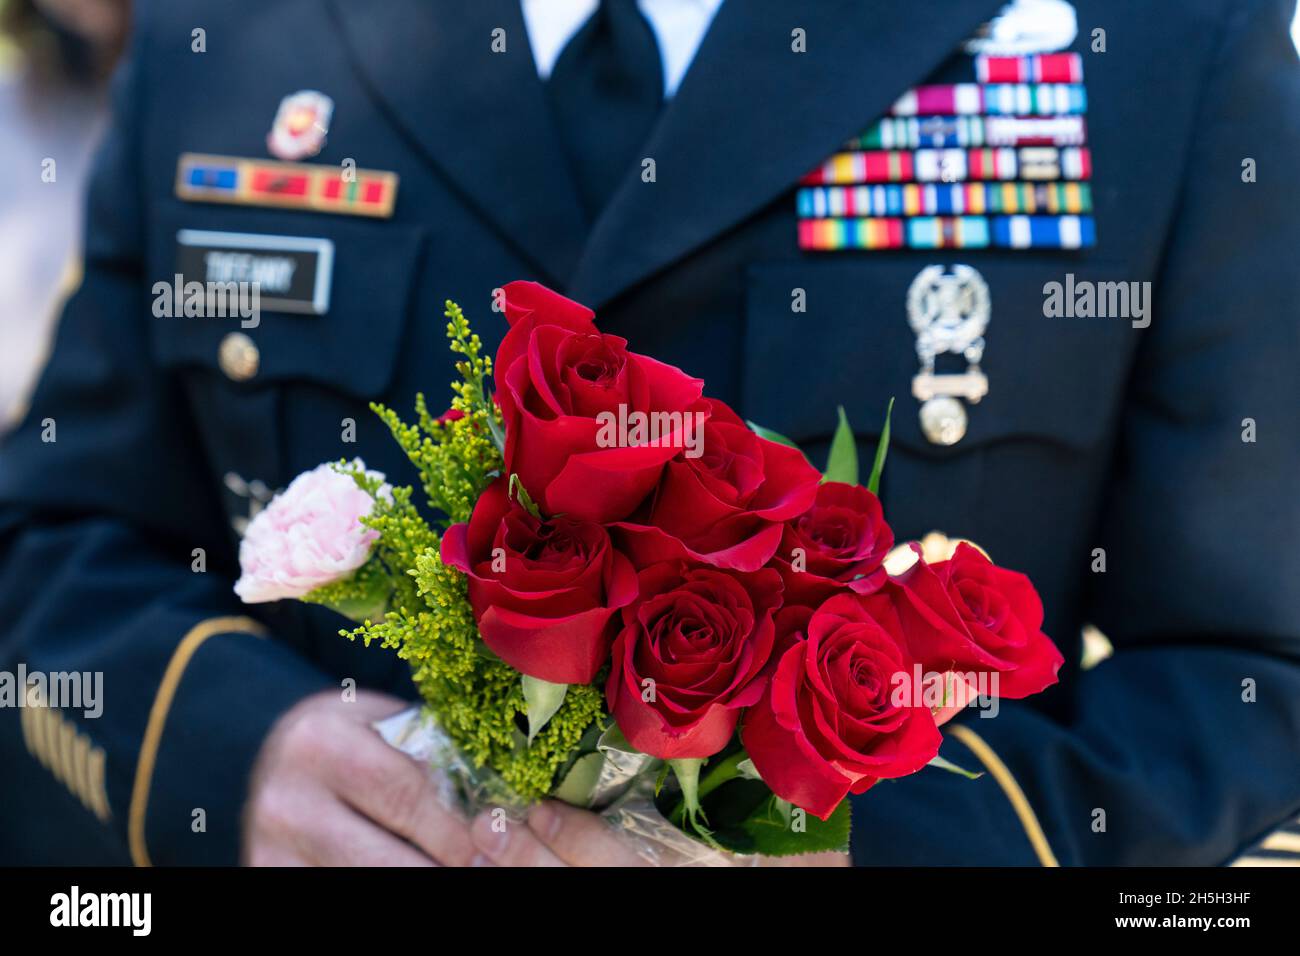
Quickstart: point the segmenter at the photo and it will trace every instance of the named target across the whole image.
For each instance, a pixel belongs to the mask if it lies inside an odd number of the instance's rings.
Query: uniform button
[[[220,342],[218,358],[221,369],[232,381],[246,381],[254,377],[259,369],[260,353],[254,342],[246,335],[240,332],[230,332]]]
[[[947,446],[954,445],[965,436],[967,428],[967,414],[962,404],[954,398],[948,397],[932,398],[923,404],[920,411],[920,420],[923,432],[931,443]]]

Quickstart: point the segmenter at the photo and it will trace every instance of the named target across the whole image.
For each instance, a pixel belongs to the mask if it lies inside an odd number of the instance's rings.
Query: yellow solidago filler
[[[519,673],[491,653],[479,639],[463,573],[441,563],[440,536],[411,502],[412,488],[394,488],[390,500],[378,495],[379,481],[353,468],[353,478],[377,497],[375,509],[363,522],[380,533],[371,565],[338,593],[317,592],[323,603],[356,602],[371,595],[374,565],[384,570],[392,584],[386,614],[343,635],[393,649],[411,666],[414,683],[447,734],[476,766],[492,768],[506,789],[502,796],[536,800],[547,793],[594,721],[604,719],[604,699],[598,686],[571,686],[562,706],[529,746],[520,728],[526,710]],[[503,428],[500,413],[488,392],[493,366],[458,305],[446,303],[447,333],[461,380],[454,383],[451,406],[465,417],[441,423],[430,414],[422,394],[416,398],[416,424],[408,425],[390,408],[372,406],[418,471],[429,507],[446,517],[443,525],[467,521],[481,492],[502,473]]]

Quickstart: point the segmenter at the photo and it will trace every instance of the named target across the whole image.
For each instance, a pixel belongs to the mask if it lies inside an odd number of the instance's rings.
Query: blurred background
[[[130,0],[0,0],[0,433],[12,425],[20,415],[45,357],[61,299],[77,280],[84,185],[91,158],[105,121],[107,80],[121,53],[129,26]]]

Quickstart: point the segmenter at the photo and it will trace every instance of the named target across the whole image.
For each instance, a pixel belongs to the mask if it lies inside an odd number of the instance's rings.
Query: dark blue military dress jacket
[[[638,164],[595,222],[586,220],[552,126],[517,4],[506,0],[281,0],[251,3],[141,2],[133,54],[117,83],[116,118],[90,189],[83,283],[67,307],[27,419],[0,451],[0,670],[102,672],[103,712],[0,708],[0,861],[234,863],[249,769],[269,726],[298,698],[348,679],[414,698],[404,663],[338,638],[339,618],[299,606],[242,606],[233,594],[239,525],[254,501],[318,462],[359,455],[400,482],[413,476],[367,402],[408,409],[417,389],[437,399],[449,377],[441,302],[457,299],[492,346],[503,329],[490,292],[513,278],[535,278],[595,308],[602,328],[705,379],[712,394],[822,455],[841,403],[870,451],[890,396],[898,398],[882,497],[899,541],[937,530],[979,542],[999,563],[1031,574],[1066,662],[1059,687],[1029,702],[1004,701],[996,719],[960,718],[943,755],[986,774],[974,781],[933,770],[877,786],[855,802],[854,859],[863,864],[1221,864],[1300,809],[1300,331],[1296,259],[1300,244],[1300,76],[1281,1],[1078,2],[1077,50],[1085,66],[1096,241],[1090,248],[803,251],[796,238],[798,181],[918,84],[972,79],[962,41],[998,11],[998,0],[725,2],[645,149],[657,172],[645,183]],[[401,182],[391,218],[188,201],[176,195],[177,159],[190,152],[268,160],[266,133],[282,97],[318,89],[335,101],[326,146],[311,162],[397,172]],[[325,314],[264,311],[259,327],[240,331],[238,318],[155,317],[152,285],[173,279],[181,230],[330,240],[334,256]],[[937,445],[921,429],[911,388],[919,364],[905,301],[914,277],[929,265],[972,265],[987,284],[991,306],[981,366],[990,387],[958,442]],[[1044,314],[1045,285],[1076,281],[1151,282],[1151,322]],[[1114,655],[1084,670],[1080,631],[1090,623],[1110,638]],[[252,348],[221,347],[238,330]]]

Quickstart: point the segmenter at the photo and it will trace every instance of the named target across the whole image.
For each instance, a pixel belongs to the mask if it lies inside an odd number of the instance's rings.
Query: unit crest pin
[[[328,132],[335,104],[329,96],[314,90],[302,90],[284,97],[280,103],[267,139],[268,152],[280,159],[294,161],[314,156],[322,150]]]

